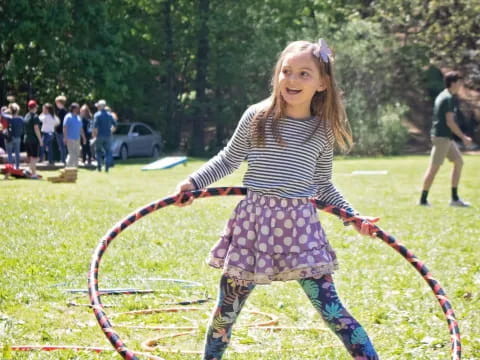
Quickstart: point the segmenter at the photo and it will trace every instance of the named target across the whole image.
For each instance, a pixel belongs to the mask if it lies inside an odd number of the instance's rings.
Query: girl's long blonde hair
[[[334,77],[333,60],[332,56],[327,63],[313,53],[319,51],[319,44],[306,41],[296,41],[289,44],[282,52],[279,56],[276,64],[274,70],[271,83],[272,89],[271,95],[263,102],[261,107],[254,117],[252,123],[252,136],[254,144],[261,146],[265,143],[266,124],[268,119],[272,118],[272,129],[273,135],[278,143],[283,143],[280,133],[280,119],[285,117],[286,111],[286,104],[280,93],[279,84],[279,76],[283,62],[287,54],[309,50],[315,63],[326,86],[325,90],[314,95],[311,102],[311,114],[318,119],[318,123],[312,135],[313,136],[323,123],[332,131],[335,140],[342,150],[347,151],[351,146],[352,138],[344,106]]]

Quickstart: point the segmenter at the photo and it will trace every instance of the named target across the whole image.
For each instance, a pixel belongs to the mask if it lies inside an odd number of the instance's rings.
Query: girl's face
[[[310,107],[311,101],[316,92],[320,92],[326,89],[325,81],[322,78],[310,50],[306,50],[298,53],[291,53],[286,55],[282,63],[278,79],[278,85],[280,93],[287,105],[287,115],[298,117],[306,117],[310,116]]]
[[[47,115],[48,114],[49,114],[48,108],[45,106],[43,106],[42,109],[43,114]]]

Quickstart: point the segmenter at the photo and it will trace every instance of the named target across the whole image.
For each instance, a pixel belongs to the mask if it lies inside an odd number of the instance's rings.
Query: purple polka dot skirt
[[[290,199],[271,196],[265,196],[249,191],[246,196],[237,206],[228,222],[220,239],[210,252],[208,264],[216,268],[223,268],[224,274],[236,280],[248,283],[267,284],[273,281],[286,281],[311,277],[319,278],[326,274],[331,274],[338,266],[335,253],[329,244],[318,218],[315,205],[306,198],[296,199]]]

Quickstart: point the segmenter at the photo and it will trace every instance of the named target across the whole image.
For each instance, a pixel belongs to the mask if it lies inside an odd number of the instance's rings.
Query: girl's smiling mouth
[[[290,94],[297,94],[301,92],[301,90],[289,88],[286,88],[287,93]]]

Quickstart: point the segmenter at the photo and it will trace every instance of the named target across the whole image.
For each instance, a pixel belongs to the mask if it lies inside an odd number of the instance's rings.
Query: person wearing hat
[[[39,148],[43,146],[40,128],[41,128],[41,123],[39,118],[37,114],[38,106],[36,100],[29,100],[28,103],[28,113],[24,116],[25,132],[25,146],[30,169],[31,173],[31,178],[38,178],[36,171],[36,164],[38,160],[39,154]]]
[[[101,172],[102,164],[102,159],[104,156],[105,162],[105,171],[108,172],[109,168],[113,163],[112,150],[111,152],[112,133],[115,129],[117,123],[112,114],[106,111],[106,100],[99,100],[95,105],[98,111],[94,115],[93,131],[92,136],[96,140],[95,144],[96,150],[97,170]]]

